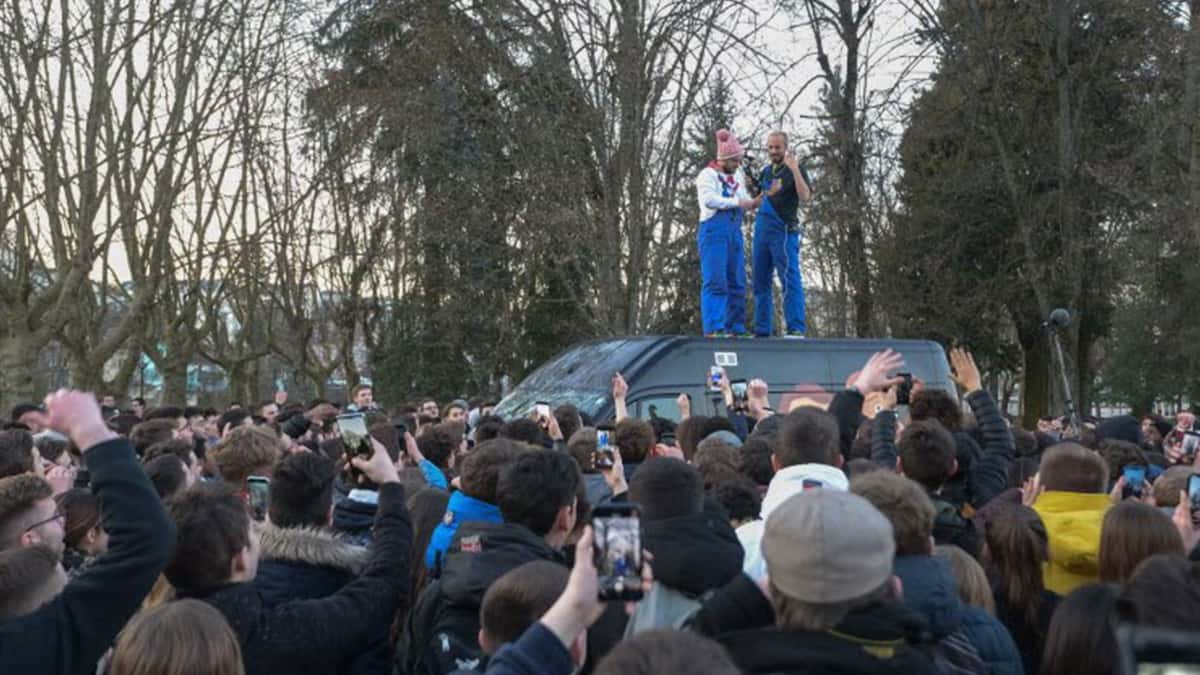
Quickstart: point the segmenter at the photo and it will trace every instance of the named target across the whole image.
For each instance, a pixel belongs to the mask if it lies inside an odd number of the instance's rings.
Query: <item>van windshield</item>
[[[522,385],[515,390],[496,407],[494,413],[506,419],[513,419],[531,414],[537,402],[542,401],[549,403],[552,408],[564,404],[570,403],[589,416],[595,417],[609,398],[609,392],[599,389],[541,389]]]

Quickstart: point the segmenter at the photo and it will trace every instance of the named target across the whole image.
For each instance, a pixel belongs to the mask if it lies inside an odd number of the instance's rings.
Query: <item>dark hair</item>
[[[1011,610],[1024,618],[1025,625],[1039,631],[1042,623],[1038,619],[1045,589],[1043,567],[1049,556],[1048,536],[1043,522],[1037,512],[1023,505],[998,502],[994,510],[989,509],[984,524],[984,538],[986,542],[986,561],[991,584],[997,595],[1002,596]]]
[[[217,431],[219,435],[224,435],[229,427],[236,428],[241,426],[252,416],[246,410],[240,408],[227,410],[217,419]]]
[[[1018,459],[1023,458],[1032,457],[1039,454],[1040,450],[1038,439],[1034,433],[1024,429],[1013,427],[1011,430],[1013,436],[1015,447],[1015,454]]]
[[[501,433],[505,426],[505,421],[500,417],[493,415],[488,415],[480,419],[475,428],[475,434],[474,439],[477,444],[500,437]]]
[[[1132,619],[1141,627],[1193,630],[1200,622],[1200,564],[1174,554],[1160,554],[1147,559],[1138,567],[1125,587],[1124,600]]]
[[[523,453],[501,469],[497,487],[497,504],[506,523],[523,525],[540,537],[550,533],[561,508],[575,504],[577,488],[582,481],[579,470],[574,461],[564,453],[547,450],[537,450]]]
[[[430,571],[423,563],[425,554],[435,530],[442,523],[451,496],[445,490],[429,487],[424,487],[413,492],[406,502],[413,531],[411,551],[410,593],[409,598],[418,598],[428,582]]]
[[[643,462],[655,444],[656,439],[654,431],[648,422],[637,418],[629,417],[617,423],[614,430],[614,442],[621,454],[624,463],[630,464]]]
[[[746,441],[741,448],[738,465],[739,473],[761,487],[769,484],[774,475],[774,470],[770,460],[774,450],[770,440],[764,436],[751,435]]]
[[[931,491],[941,488],[952,475],[957,449],[957,444],[953,436],[935,418],[912,423],[904,429],[898,443],[899,456],[904,475]]]
[[[16,422],[24,415],[30,412],[36,412],[41,411],[41,407],[36,404],[28,402],[18,403],[11,409],[9,417],[11,421]]]
[[[870,459],[873,451],[872,446],[874,434],[874,420],[869,419],[865,419],[858,428],[850,446],[849,453],[846,458],[847,460],[860,459]]]
[[[567,403],[558,406],[554,409],[553,414],[564,439],[568,439],[583,426],[579,410],[574,404]]]
[[[861,458],[850,459],[843,467],[843,470],[848,479],[852,479],[879,471],[886,471],[886,469],[878,464],[869,459]]]
[[[535,420],[522,417],[507,422],[501,430],[500,437],[537,446],[546,447],[548,439]]]
[[[840,438],[837,423],[834,417],[825,411],[810,407],[801,407],[787,414],[775,445],[775,455],[781,468],[809,463],[824,464],[837,467],[840,454]]]
[[[25,615],[34,610],[40,596],[49,594],[47,585],[58,571],[60,555],[44,544],[26,547],[14,547],[0,552],[0,622]]]
[[[333,485],[337,470],[335,463],[330,459],[320,454],[301,452],[288,455],[276,465],[269,487],[268,513],[272,524],[282,528],[309,527],[323,527],[328,525],[333,493]]]
[[[647,420],[654,432],[656,443],[662,443],[664,435],[671,434],[675,434],[677,426],[672,420],[660,417],[655,417]]]
[[[1041,460],[1039,472],[1041,483],[1047,491],[1055,491],[1104,494],[1107,490],[1109,474],[1107,464],[1097,453],[1077,443],[1065,442],[1054,446],[1046,450]]]
[[[703,416],[693,415],[682,421],[676,427],[677,442],[686,459],[690,461],[696,450],[700,441],[707,436],[702,433],[708,418]]]
[[[150,447],[161,442],[175,439],[176,423],[174,419],[157,418],[141,422],[133,427],[130,433],[130,441],[140,457],[144,455]]]
[[[161,500],[169,499],[185,488],[187,477],[187,469],[183,461],[174,454],[163,454],[156,457],[144,465],[144,469],[153,484],[158,495]]]
[[[1110,438],[1102,441],[1098,444],[1097,451],[1105,461],[1109,469],[1110,481],[1120,476],[1124,467],[1131,464],[1142,465],[1148,464],[1145,454],[1139,446],[1129,442]]]
[[[1040,466],[1040,458],[1036,456],[1028,456],[1024,457],[1019,457],[1008,467],[1007,488],[1019,488],[1023,486],[1026,481],[1034,476],[1038,473]]]
[[[569,574],[563,565],[545,560],[535,560],[523,564],[505,573],[488,588],[483,598],[480,611],[480,624],[491,640],[497,645],[514,642],[552,606],[565,589]]]
[[[184,462],[186,466],[191,466],[193,462],[193,455],[196,445],[193,441],[174,438],[156,443],[147,449],[142,457],[144,464],[165,455],[174,455]]]
[[[667,673],[678,675],[737,675],[740,671],[733,663],[725,649],[718,643],[690,631],[670,630],[651,630],[622,641],[600,661],[594,675],[656,675]]]
[[[459,444],[448,430],[447,425],[439,424],[428,429],[416,438],[418,448],[428,461],[440,468],[446,468],[450,457]]]
[[[70,454],[71,449],[69,441],[64,438],[60,438],[50,434],[40,434],[34,438],[34,444],[40,456],[48,462],[55,463],[64,452]]]
[[[189,405],[184,407],[184,416],[190,420],[192,417],[203,417],[205,412],[204,410],[198,406]]]
[[[910,409],[910,416],[913,421],[936,420],[948,431],[955,432],[962,429],[962,412],[961,407],[957,400],[946,391],[925,387],[912,395]]]
[[[696,468],[676,459],[659,457],[650,459],[643,463],[634,474],[630,483],[629,494],[630,500],[640,505],[642,522],[656,521],[681,516],[698,514],[703,510],[704,488],[700,473]]]
[[[120,414],[110,418],[107,422],[108,426],[116,433],[121,436],[128,438],[131,436],[133,428],[142,421],[140,418],[131,414]]]
[[[149,421],[159,419],[166,419],[174,422],[180,418],[186,418],[183,408],[171,405],[162,405],[143,413],[143,421]]]
[[[1060,675],[1064,673],[1086,673],[1090,675],[1115,675],[1118,668],[1118,655],[1112,625],[1118,603],[1119,587],[1111,584],[1088,584],[1077,589],[1064,598],[1053,614],[1046,641],[1040,671],[1041,675]]]
[[[78,548],[80,543],[89,532],[100,524],[101,506],[98,498],[86,489],[74,488],[55,497],[59,511],[64,515],[64,543],[69,547]]]
[[[232,562],[235,556],[249,545],[251,522],[245,503],[227,487],[218,483],[199,484],[166,504],[177,529],[176,545],[173,556],[164,571],[167,580],[178,590],[203,590],[226,583],[229,579]]]
[[[1181,536],[1167,515],[1155,507],[1135,501],[1124,501],[1108,510],[1104,517],[1099,546],[1099,580],[1103,582],[1124,583],[1129,580],[1137,566],[1144,560],[1158,554],[1185,555],[1184,546]]]
[[[34,445],[32,436],[25,430],[15,430],[0,431],[0,478],[31,472],[34,470],[32,452]]]
[[[741,521],[757,519],[761,511],[762,498],[757,486],[750,480],[743,478],[736,479],[722,482],[715,485],[712,490],[712,494],[725,510],[730,519]]]
[[[505,439],[494,439],[481,444],[465,457],[459,469],[461,489],[467,496],[495,505],[497,498],[496,494],[500,473],[503,467],[516,458],[520,452],[520,446],[512,441]]]
[[[594,466],[593,455],[598,448],[597,431],[594,427],[583,427],[570,437],[567,442],[567,452],[576,462],[582,473],[594,474],[599,473],[598,469]]]
[[[785,416],[773,414],[758,421],[751,432],[750,437],[761,437],[766,439],[769,443],[774,444],[782,427],[782,423]]]

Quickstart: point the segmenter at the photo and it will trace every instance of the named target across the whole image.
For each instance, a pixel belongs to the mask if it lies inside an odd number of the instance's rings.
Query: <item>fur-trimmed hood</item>
[[[363,571],[370,553],[367,548],[351,544],[338,533],[327,529],[310,527],[282,528],[263,523],[258,529],[261,543],[261,559],[265,561],[293,562],[344,570],[356,576]]]

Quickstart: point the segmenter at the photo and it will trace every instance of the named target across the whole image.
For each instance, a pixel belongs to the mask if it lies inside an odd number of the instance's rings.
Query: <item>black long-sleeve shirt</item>
[[[0,623],[0,673],[16,675],[64,675],[92,673],[99,659],[140,606],[169,560],[174,547],[175,529],[160,502],[154,488],[137,461],[132,445],[126,439],[114,439],[95,446],[84,455],[91,479],[91,488],[102,504],[101,523],[110,538],[108,551],[70,582],[54,600],[30,614]]]

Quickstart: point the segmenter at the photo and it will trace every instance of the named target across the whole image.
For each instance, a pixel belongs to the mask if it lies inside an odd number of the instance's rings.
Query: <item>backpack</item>
[[[962,515],[958,507],[951,503],[940,499],[934,499],[935,515],[933,530],[933,536],[937,544],[947,544],[957,546],[965,551],[973,557],[978,558],[980,554],[980,544],[978,534],[973,522]]]
[[[954,633],[931,645],[926,645],[926,653],[933,660],[940,675],[988,675],[989,671],[974,647],[961,633]]]
[[[487,665],[487,656],[478,645],[479,609],[449,605],[438,584],[434,582],[426,590],[408,618],[405,633],[397,647],[395,672],[399,675],[445,675],[456,672],[485,672]]]

